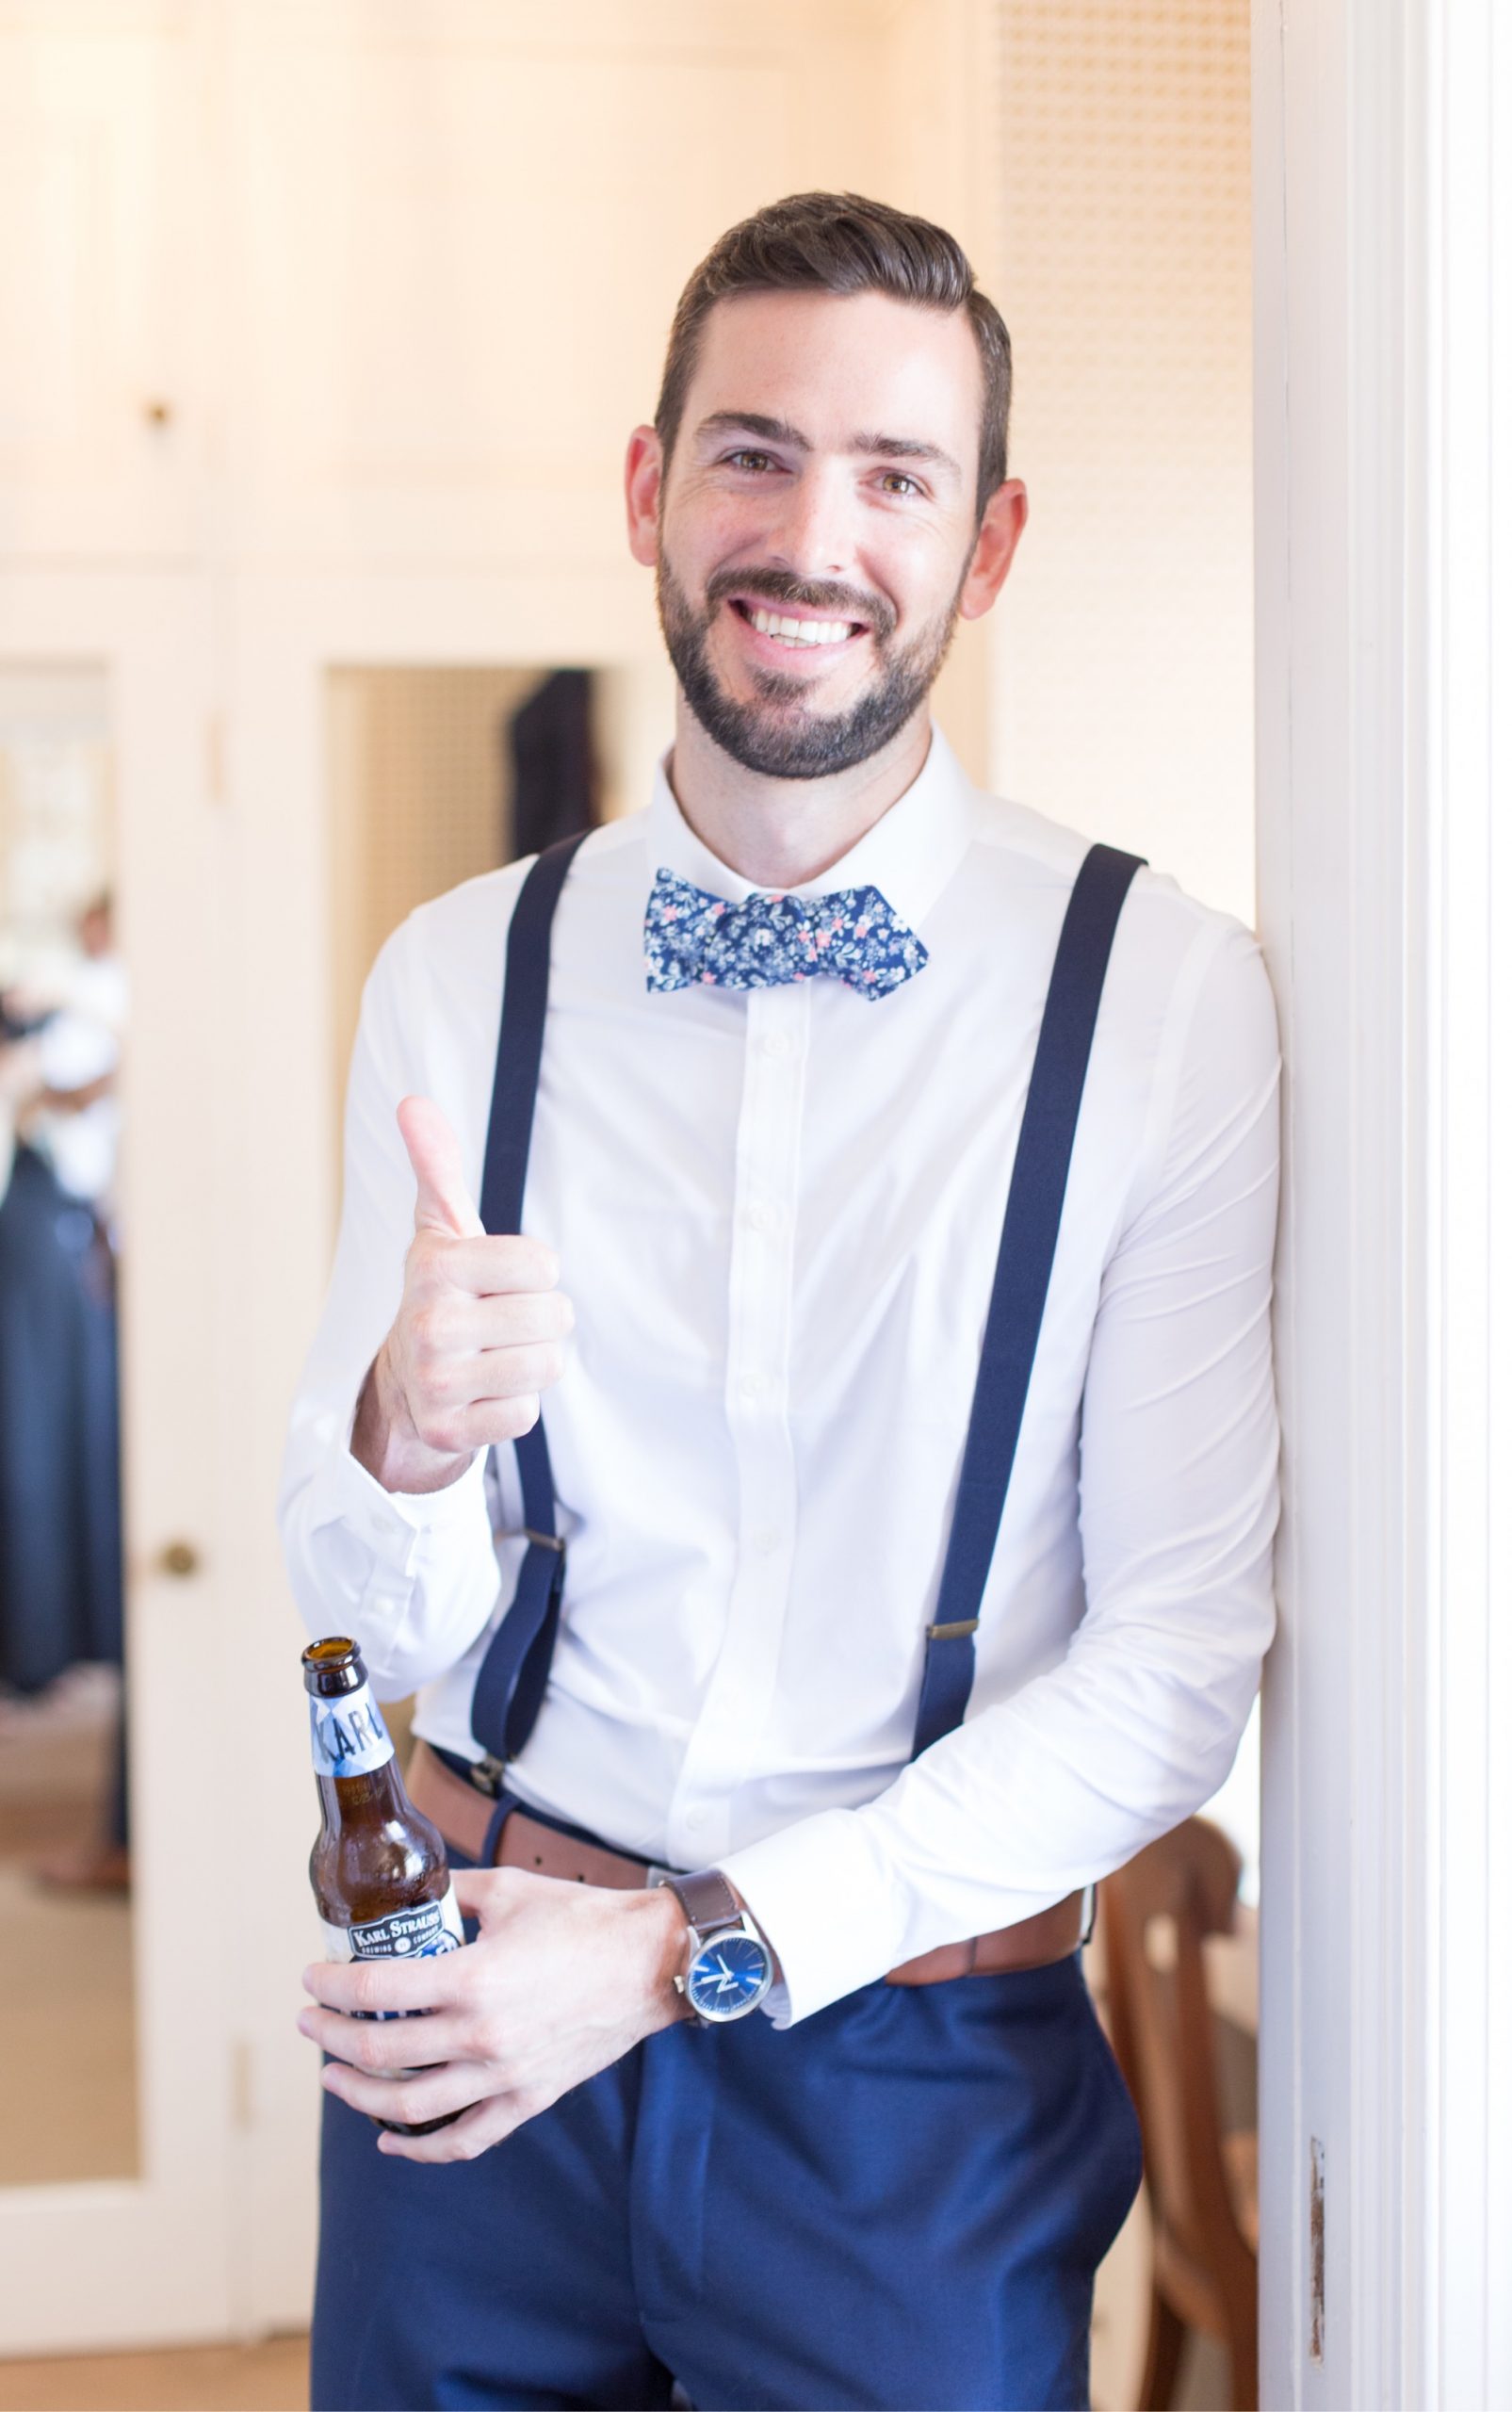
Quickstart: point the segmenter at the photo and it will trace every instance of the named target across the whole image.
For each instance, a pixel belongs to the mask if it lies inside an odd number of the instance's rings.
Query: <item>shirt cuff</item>
[[[329,1466],[329,1482],[318,1521],[322,1524],[337,1522],[360,1538],[382,1565],[397,1573],[411,1573],[421,1543],[432,1540],[444,1543],[452,1533],[473,1525],[481,1510],[480,1501],[487,1461],[487,1450],[479,1450],[465,1472],[445,1489],[423,1493],[389,1492],[350,1452],[350,1429],[333,1455]]]
[[[821,1811],[718,1861],[720,1869],[738,1890],[782,1966],[782,1983],[773,1987],[764,2006],[774,2026],[786,2028],[884,1976],[905,1958],[906,1909],[896,1875],[859,1816],[852,1810]]]

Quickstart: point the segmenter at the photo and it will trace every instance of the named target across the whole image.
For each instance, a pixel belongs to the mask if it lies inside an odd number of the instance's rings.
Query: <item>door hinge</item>
[[[1322,2365],[1325,2357],[1325,2147],[1315,2136],[1310,2140],[1309,2235],[1310,2302],[1309,2355],[1312,2363]]]

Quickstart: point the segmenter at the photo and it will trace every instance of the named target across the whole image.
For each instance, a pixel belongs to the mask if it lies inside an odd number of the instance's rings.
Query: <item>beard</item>
[[[947,610],[907,645],[893,644],[897,614],[883,598],[842,585],[793,579],[772,572],[721,572],[709,582],[702,610],[679,583],[662,550],[658,562],[657,601],[663,635],[675,675],[691,711],[708,737],[745,770],[763,776],[795,780],[818,779],[851,770],[879,753],[907,724],[930,693],[952,642],[966,570]],[[709,633],[728,596],[735,594],[870,626],[877,655],[876,675],[863,693],[840,713],[824,714],[808,708],[808,680],[771,669],[753,672],[754,698],[741,703],[720,681],[710,658]]]

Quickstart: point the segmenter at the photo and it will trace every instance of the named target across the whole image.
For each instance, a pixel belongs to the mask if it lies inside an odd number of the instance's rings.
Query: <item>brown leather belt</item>
[[[1044,1966],[1070,1955],[1082,1940],[1084,1899],[1080,1891],[1037,1915],[984,1935],[923,1953],[889,1972],[886,1980],[895,1985],[923,1985],[975,1973],[1004,1973]],[[504,1819],[492,1863],[556,1879],[620,1889],[643,1889],[654,1873],[650,1864],[595,1844],[575,1840],[520,1808]],[[415,1740],[405,1780],[412,1801],[456,1849],[477,1862],[482,1855],[495,1803],[484,1794],[452,1771],[424,1741]]]

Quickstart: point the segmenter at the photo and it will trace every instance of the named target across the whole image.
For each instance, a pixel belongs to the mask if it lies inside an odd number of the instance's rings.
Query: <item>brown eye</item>
[[[738,467],[756,470],[763,469],[771,465],[771,456],[755,449],[743,448],[727,456],[730,464]]]

